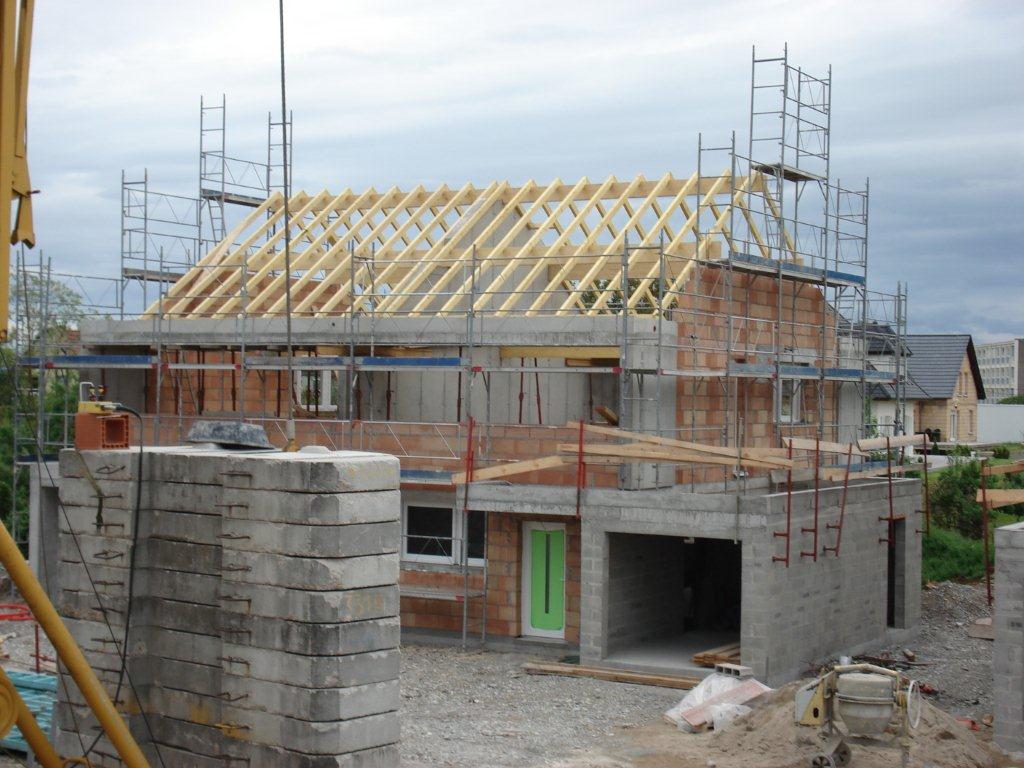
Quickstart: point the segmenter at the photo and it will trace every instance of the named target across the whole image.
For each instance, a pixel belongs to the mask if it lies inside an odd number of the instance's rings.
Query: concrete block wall
[[[582,523],[581,552],[581,604],[580,653],[584,663],[601,663],[614,649],[611,642],[610,607],[614,596],[610,582],[612,538],[619,534],[639,534],[681,537],[691,536],[735,540],[742,540],[751,521],[744,521],[738,513],[736,498],[732,495],[687,493],[674,489],[661,491],[623,491],[597,490],[588,492]],[[623,642],[621,633],[617,642]]]
[[[661,492],[632,492],[597,490],[589,492],[582,533],[581,655],[585,662],[601,663],[613,649],[615,628],[608,622],[614,590],[609,574],[614,537],[621,533],[734,540],[741,543],[742,594],[741,605],[741,657],[761,679],[773,686],[795,678],[812,662],[881,642],[906,637],[915,632],[920,618],[920,564],[921,538],[919,534],[920,482],[902,479],[893,485],[895,515],[905,517],[906,535],[899,539],[904,575],[897,583],[897,626],[889,629],[886,616],[887,546],[880,542],[889,527],[878,518],[888,514],[888,484],[875,481],[849,487],[839,556],[820,549],[834,544],[834,532],[825,526],[838,521],[841,488],[823,489],[819,502],[819,550],[817,561],[799,554],[810,547],[810,534],[801,534],[800,528],[813,526],[813,491],[794,491],[792,505],[793,540],[789,568],[772,558],[784,552],[784,541],[772,534],[785,528],[785,494],[737,496],[722,494],[684,493],[679,488]]]
[[[1016,759],[1024,759],[1024,521],[996,529],[994,536],[995,540],[994,619],[995,644],[993,656],[994,736],[996,743],[1005,750],[1015,754]]]
[[[623,646],[663,636],[682,629],[684,604],[680,597],[680,587],[683,583],[683,543],[680,538],[614,533],[609,536],[609,572],[606,609],[609,613],[607,645],[610,652]]]
[[[920,483],[916,480],[902,480],[893,483],[894,515],[904,518],[902,535],[897,532],[896,612],[894,627],[887,627],[887,582],[888,577],[887,524],[878,518],[888,516],[888,485],[884,482],[870,482],[849,487],[838,555],[823,548],[835,546],[837,531],[827,526],[839,522],[842,488],[822,489],[819,500],[817,560],[805,554],[813,551],[813,534],[801,530],[814,528],[814,490],[793,492],[789,567],[771,557],[785,555],[785,539],[772,535],[785,529],[787,495],[783,493],[743,500],[743,511],[765,517],[766,524],[751,531],[743,552],[742,659],[770,684],[792,679],[806,669],[808,663],[842,652],[849,652],[889,638],[906,637],[915,631],[920,619],[920,571],[921,535],[917,533],[920,523]]]
[[[117,701],[129,715],[130,728],[153,762],[157,745],[166,766],[222,766],[226,758],[250,766],[398,766],[398,549],[400,545],[398,462],[394,457],[360,453],[241,453],[193,448],[146,451],[128,651],[132,688],[126,683]],[[63,452],[60,494],[71,524],[61,521],[58,609],[111,694],[116,688],[119,664],[115,642],[120,643],[126,613],[134,502],[138,476],[137,451]],[[80,732],[87,743],[99,732],[69,677],[57,705],[58,747],[68,754],[81,754]],[[97,766],[121,765],[111,745],[101,737],[92,756]],[[85,573],[85,564],[100,596],[98,604]],[[95,482],[103,496],[103,510],[97,510]]]

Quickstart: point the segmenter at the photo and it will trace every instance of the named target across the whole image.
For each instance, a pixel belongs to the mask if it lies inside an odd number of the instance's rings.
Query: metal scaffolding
[[[201,105],[200,194],[174,264],[190,271],[172,285],[161,279],[144,315],[153,331],[146,353],[69,355],[38,347],[18,360],[25,370],[125,369],[143,371],[153,410],[146,418],[147,444],[182,441],[194,419],[210,414],[262,423],[273,441],[282,443],[286,431],[281,396],[295,398],[303,417],[296,420],[303,438],[335,449],[380,450],[402,458],[404,483],[450,489],[453,475],[525,456],[538,441],[575,442],[576,431],[546,419],[539,403],[556,386],[583,393],[579,422],[594,420],[595,391],[618,406],[617,421],[625,429],[720,446],[779,445],[789,436],[846,443],[874,432],[869,406],[873,388],[885,385],[896,393],[897,419],[889,434],[901,435],[905,422],[906,289],[885,294],[868,289],[868,185],[852,189],[830,178],[831,73],[817,77],[791,65],[787,54],[766,58],[753,54],[747,151],[738,151],[735,135],[723,146],[698,141],[693,177],[525,185],[328,193],[295,193],[290,200],[294,271],[281,269],[283,169],[277,164],[281,127],[269,117],[267,163],[243,163],[237,176],[224,152],[224,105]],[[584,464],[564,470],[565,483],[610,483],[642,487],[708,483],[738,493],[745,487],[746,471],[737,465],[695,471],[655,465],[652,471]],[[579,318],[594,318],[602,339],[578,343],[578,351],[539,360],[525,348],[505,356],[488,337],[512,318],[532,319],[572,339]],[[396,418],[397,380],[414,375],[440,382],[454,397],[436,420]],[[297,320],[328,323],[335,342],[297,343],[290,361],[267,329],[284,314],[278,292],[291,280]],[[143,241],[122,249],[122,282],[128,255],[163,274],[171,247],[156,247],[158,221],[142,206],[142,228],[121,227]],[[450,545],[461,553],[463,636],[470,622],[469,600],[481,599],[481,637],[486,633],[487,572],[470,567],[467,544]],[[213,320],[232,332],[218,351],[187,337],[188,321]],[[720,420],[699,421],[696,402],[720,403]],[[446,331],[447,342],[424,345],[422,328],[432,323]],[[252,208],[234,227],[225,211],[232,203]],[[753,431],[760,412],[770,412],[768,435]],[[468,496],[455,497],[467,532]],[[530,387],[537,400],[536,412],[522,406]],[[250,188],[246,169],[263,171]],[[772,314],[761,311],[767,295],[775,303]],[[142,200],[154,199],[145,176]],[[768,390],[769,409],[755,403]],[[296,380],[281,381],[290,367]]]

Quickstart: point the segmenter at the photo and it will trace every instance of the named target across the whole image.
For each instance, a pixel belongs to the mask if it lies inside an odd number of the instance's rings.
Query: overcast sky
[[[397,2],[287,0],[288,92],[294,119],[294,186],[311,190],[536,179],[693,173],[698,132],[719,142],[747,125],[751,45],[771,54],[788,41],[791,61],[815,72],[833,65],[832,176],[871,182],[870,281],[881,290],[908,281],[912,332],[970,331],[981,341],[1024,334],[1024,248],[1024,2],[760,0],[708,3],[680,1],[448,0]],[[63,270],[115,276],[119,267],[120,170],[137,177],[148,167],[152,184],[163,191],[196,194],[199,96],[228,99],[228,155],[258,159],[266,155],[266,112],[279,109],[276,0],[141,2],[49,0],[38,4],[30,99],[30,160],[36,196],[38,246]]]

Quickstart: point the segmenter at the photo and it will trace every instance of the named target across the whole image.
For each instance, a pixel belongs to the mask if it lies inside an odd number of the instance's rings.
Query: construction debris
[[[608,681],[689,690],[700,682],[697,678],[678,676],[649,674],[612,668],[553,662],[549,663],[529,662],[522,666],[523,671],[532,675],[554,675],[572,677],[587,677]]]
[[[695,687],[676,705],[665,712],[663,716],[666,721],[675,725],[680,731],[695,732],[703,730],[714,724],[717,715],[722,723],[730,722],[736,717],[747,713],[742,710],[735,709],[737,705],[745,705],[772,689],[751,677],[743,678],[725,674],[714,673],[708,676]]]
[[[994,641],[995,637],[994,630],[991,617],[984,617],[976,620],[967,626],[966,632],[968,636],[973,638]]]
[[[714,667],[719,664],[739,664],[741,655],[740,644],[737,642],[724,645],[699,652],[693,655],[691,660],[695,665],[706,667]]]

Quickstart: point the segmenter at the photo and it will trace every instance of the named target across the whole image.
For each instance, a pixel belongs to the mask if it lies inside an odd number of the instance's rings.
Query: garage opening
[[[607,661],[634,667],[656,669],[694,669],[693,654],[740,642],[741,545],[730,540],[614,533],[609,535],[607,610]]]

